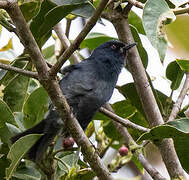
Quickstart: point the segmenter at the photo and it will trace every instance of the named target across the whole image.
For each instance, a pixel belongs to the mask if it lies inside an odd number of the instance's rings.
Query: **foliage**
[[[29,148],[36,142],[40,135],[29,135],[17,141],[15,144],[11,145],[10,141],[10,137],[19,132],[29,128],[41,121],[48,109],[49,100],[47,92],[41,86],[37,80],[10,71],[0,70],[0,169],[0,179],[31,179],[35,180],[44,178],[44,175],[35,164],[27,159],[26,155]],[[85,18],[91,17],[99,2],[94,0],[94,4],[86,0],[20,0],[18,3],[28,25],[45,58],[49,62],[54,62],[59,58],[55,55],[56,45],[44,46],[49,38],[53,37],[57,38],[52,33],[53,28],[61,19],[74,21],[80,17]],[[131,10],[128,17],[131,31],[135,41],[138,43],[137,48],[145,69],[147,68],[149,61],[154,61],[154,59],[148,59],[148,53],[142,45],[142,37],[146,36],[157,51],[163,64],[168,42],[166,35],[170,32],[171,25],[175,28],[173,21],[178,18],[174,14],[171,8],[185,5],[184,1],[178,5],[178,1],[172,0],[167,1],[163,0],[149,0],[147,1],[139,1],[145,3],[142,19]],[[146,133],[139,132],[138,130],[129,128],[129,132],[134,139],[140,144],[144,140],[150,140],[156,144],[164,138],[173,138],[177,153],[184,169],[189,173],[188,139],[189,133],[189,119],[183,114],[184,108],[179,112],[176,120],[160,126],[152,128]],[[146,116],[138,94],[133,82],[116,87],[124,100],[113,103],[112,107],[115,113],[120,116],[128,119],[136,124],[149,128]],[[166,78],[170,85],[171,95],[168,96],[153,87],[153,83],[149,77],[149,81],[152,88],[158,105],[163,116],[168,119],[174,102],[172,98],[173,92],[181,90],[179,88],[182,84],[184,73],[189,71],[189,61],[185,59],[174,60],[166,66]],[[91,179],[96,175],[82,158],[78,151],[61,151],[54,156],[56,164],[56,177],[62,180],[73,179],[87,180]],[[95,135],[95,141],[100,148],[99,151],[103,156],[110,147],[117,151],[123,144],[123,140],[121,135],[116,129],[110,118],[98,112],[94,118],[95,122],[101,120],[100,123],[91,123],[86,131],[89,136]],[[0,64],[8,64],[26,70],[34,71],[35,69],[25,50],[20,56],[16,57],[11,38],[6,45],[0,48],[0,52],[7,54],[7,59],[0,53]],[[80,45],[80,49],[88,48],[89,52],[93,50],[102,43],[117,38],[109,36],[100,32],[91,32]],[[128,161],[132,160],[143,173],[143,168],[137,159],[133,156],[131,150],[128,157],[123,157],[117,156],[110,164],[112,169],[118,169],[120,165],[118,162],[123,162],[121,166],[125,165]],[[10,21],[4,11],[0,11],[0,18],[0,38],[3,26],[9,30]],[[60,137],[53,151],[60,150],[62,147]],[[126,5],[123,0],[116,5],[122,8]],[[186,49],[188,42],[181,41]],[[177,33],[182,34],[176,27]],[[97,23],[104,23],[100,19]],[[104,12],[109,11],[105,8]],[[125,68],[128,74],[130,72]],[[188,103],[185,107],[189,107]],[[12,56],[15,57],[12,61]]]

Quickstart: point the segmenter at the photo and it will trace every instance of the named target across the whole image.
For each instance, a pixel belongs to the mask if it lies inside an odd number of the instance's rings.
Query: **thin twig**
[[[150,127],[153,127],[159,125],[164,124],[164,120],[163,119],[155,98],[153,94],[152,90],[150,86],[140,57],[136,47],[133,48],[128,51],[127,62],[130,72],[132,73],[136,88],[140,98],[141,102],[149,123]],[[174,147],[173,142],[171,139],[166,139],[162,141],[160,146],[159,146],[163,160],[166,166],[171,178],[177,178],[181,177],[185,178],[185,175],[182,167],[180,163]],[[109,18],[113,24],[115,28],[119,38],[122,41],[129,44],[133,42],[134,40],[131,32],[129,26],[128,20],[125,15],[123,16],[121,12],[120,12],[115,9],[111,9],[109,13]],[[174,166],[172,165],[174,162]]]
[[[64,50],[66,50],[71,44],[69,40],[65,34],[62,29],[61,23],[59,23],[54,26],[54,30],[56,33],[62,44]],[[71,54],[71,58],[73,61],[75,65],[77,63],[80,62],[80,58],[76,52],[73,52],[72,56]]]
[[[186,95],[189,88],[189,73],[186,73],[186,78],[182,89],[179,95],[177,100],[173,106],[171,113],[169,117],[168,122],[174,120],[176,117],[179,111],[185,96]]]
[[[6,8],[8,6],[8,2],[4,0],[5,1],[0,1],[0,8]]]
[[[173,13],[176,15],[185,14],[185,13],[189,13],[189,7],[184,7],[186,8],[179,8],[173,9]]]
[[[81,148],[83,154],[85,158],[100,180],[113,180],[112,176],[106,167],[102,162],[95,150],[83,131],[78,122],[72,113],[66,99],[63,95],[59,85],[56,78],[52,77],[49,73],[49,69],[33,36],[18,6],[17,2],[12,0],[10,4],[6,9],[17,29],[19,36],[22,40],[23,44],[30,56],[38,72],[39,76],[39,80],[48,93],[53,103],[58,110],[59,114],[63,121],[68,131],[72,136],[76,142]],[[106,0],[101,0],[100,4],[105,6],[108,1]],[[59,68],[55,70],[59,71]],[[100,10],[103,11],[103,9]]]
[[[67,37],[68,39],[69,37],[70,29],[72,20],[68,18],[67,20],[66,18],[66,29],[65,34]]]
[[[148,132],[150,129],[143,127],[132,122],[127,119],[122,118],[115,114],[105,108],[101,107],[100,110],[100,112],[111,118],[115,121],[123,125],[123,126],[132,128],[138,130],[142,132]]]
[[[108,0],[101,0],[93,15],[88,21],[81,32],[80,33],[70,46],[65,51],[60,57],[55,65],[51,68],[50,73],[53,76],[55,76],[64,63],[74,51],[78,48],[80,44],[84,39],[90,31],[94,26],[98,20],[102,12],[106,6],[108,2]]]
[[[144,169],[148,172],[150,176],[155,178],[157,180],[166,180],[156,169],[151,166],[151,165],[146,159],[143,155],[143,154],[138,151],[140,151],[139,149],[135,149],[135,151],[133,148],[133,155],[137,157],[142,165],[143,165]],[[132,137],[129,133],[127,129],[127,128],[124,127],[120,124],[114,121],[113,123],[115,126],[118,132],[123,136],[124,142],[125,143],[127,147],[131,148],[136,147],[138,146]],[[111,104],[106,104],[105,106],[107,109],[113,113],[114,113],[114,112],[111,106],[109,105]]]
[[[138,159],[143,166],[146,171],[151,175],[152,179],[157,180],[166,180],[166,178],[162,177],[160,173],[154,168],[150,165],[150,164],[146,159],[142,153],[139,153],[138,155]]]
[[[134,6],[139,8],[142,9],[144,8],[144,4],[138,1],[134,0],[127,0],[130,4],[134,5]]]
[[[36,72],[34,72],[18,68],[10,65],[5,64],[1,64],[0,62],[0,68],[3,69],[10,71],[16,72],[23,75],[33,78],[38,79],[38,73]]]
[[[189,12],[189,7],[184,7],[186,8],[178,8],[172,9],[173,13],[176,15],[184,14]],[[138,8],[143,9],[144,8],[144,4],[136,0],[127,0],[129,3]]]

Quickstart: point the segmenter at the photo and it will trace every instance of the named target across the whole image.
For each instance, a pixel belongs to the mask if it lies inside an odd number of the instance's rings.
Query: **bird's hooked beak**
[[[124,48],[125,51],[131,48],[136,45],[138,44],[136,43],[131,43],[133,44],[126,45]]]
[[[120,49],[121,52],[125,55],[126,55],[126,51],[133,47],[133,46],[137,45],[137,43],[133,43],[131,44],[127,45],[129,44],[125,44],[125,46]]]

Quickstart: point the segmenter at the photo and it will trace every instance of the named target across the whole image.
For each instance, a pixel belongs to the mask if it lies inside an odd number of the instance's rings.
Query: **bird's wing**
[[[61,70],[61,74],[66,75],[71,72],[75,69],[79,68],[74,64],[73,65],[69,65],[65,67]]]
[[[65,75],[61,81],[60,82],[60,86],[64,94],[66,95],[71,93],[73,95],[84,95],[90,91],[92,91],[96,85],[94,70],[88,66],[85,67],[78,64],[74,65],[72,65],[68,66],[63,69],[63,72]]]

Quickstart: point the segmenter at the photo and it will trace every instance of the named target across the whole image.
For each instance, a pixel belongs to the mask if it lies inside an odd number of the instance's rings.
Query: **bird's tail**
[[[16,135],[11,138],[11,142],[13,143],[15,142],[22,137],[31,134],[43,134],[37,142],[31,147],[26,156],[28,158],[33,161],[38,162],[40,162],[43,158],[46,151],[48,147],[52,142],[57,134],[59,134],[62,128],[63,124],[62,120],[59,118],[53,119],[49,119],[47,116],[47,118],[43,120],[38,124],[31,128],[23,132]]]

